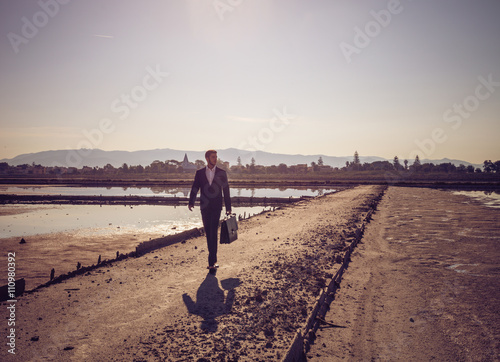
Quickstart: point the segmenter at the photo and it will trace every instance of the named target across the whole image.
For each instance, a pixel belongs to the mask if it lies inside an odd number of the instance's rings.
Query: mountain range
[[[53,150],[19,155],[13,158],[0,160],[0,162],[6,162],[12,166],[35,163],[44,166],[63,166],[80,168],[84,166],[95,167],[104,167],[107,163],[119,168],[125,163],[129,165],[148,165],[157,160],[163,161],[170,160],[182,161],[186,154],[190,162],[197,160],[204,160],[204,151],[188,151],[165,148],[161,149],[133,151],[106,151],[98,149],[63,150]],[[235,166],[239,156],[243,165],[250,164],[253,157],[257,165],[269,166],[283,163],[288,165],[303,164],[309,165],[313,162],[317,162],[321,156],[324,164],[334,167],[344,167],[347,161],[352,162],[354,156],[331,156],[319,154],[313,155],[271,153],[263,151],[252,151],[230,148],[218,150],[218,156],[222,161],[226,161]],[[421,163],[451,163],[457,166],[461,164],[482,167],[482,165],[470,163],[466,161],[445,158],[438,160],[421,159]],[[393,161],[380,157],[359,155],[360,163],[379,161]],[[408,160],[411,165],[414,160]],[[404,160],[400,159],[402,165]]]

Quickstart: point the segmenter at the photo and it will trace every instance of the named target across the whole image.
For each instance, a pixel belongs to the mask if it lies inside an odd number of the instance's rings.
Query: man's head
[[[207,152],[206,150],[205,156],[207,163],[211,168],[215,166],[217,162],[217,151],[213,150],[208,150]]]

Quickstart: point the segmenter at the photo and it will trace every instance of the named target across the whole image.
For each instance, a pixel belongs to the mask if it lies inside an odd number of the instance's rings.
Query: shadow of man
[[[219,325],[215,319],[219,316],[230,313],[234,300],[235,294],[235,290],[241,283],[238,278],[229,278],[221,281],[221,285],[223,289],[220,288],[218,279],[215,275],[208,273],[205,279],[198,289],[195,303],[187,293],[182,294],[183,300],[190,314],[200,315],[203,319],[200,328],[206,331],[215,332]],[[226,298],[224,290],[228,291]]]

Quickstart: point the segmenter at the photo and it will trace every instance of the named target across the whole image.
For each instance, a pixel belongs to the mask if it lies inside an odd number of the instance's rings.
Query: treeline
[[[59,166],[44,166],[36,164],[24,164],[15,166],[11,166],[4,162],[0,164],[0,174],[9,175],[66,175],[94,175],[127,174],[147,174],[170,173],[180,173],[185,171],[180,162],[176,160],[168,160],[164,161],[154,160],[151,164],[146,166],[138,165],[129,165],[125,163],[118,167],[108,164],[102,167],[96,166],[94,167],[84,166],[80,168]],[[192,163],[194,170],[205,166],[205,162],[198,160]],[[225,166],[221,163],[220,167]]]
[[[406,171],[414,173],[431,173],[435,172],[440,173],[480,173],[484,172],[489,173],[495,173],[500,172],[500,160],[493,162],[489,160],[484,161],[482,169],[471,165],[465,165],[461,164],[457,166],[451,163],[442,163],[438,164],[428,163],[421,163],[418,155],[417,155],[411,165],[407,159],[400,163],[398,156],[395,156],[392,162],[386,161],[377,161],[370,163],[365,163],[361,164],[358,153],[356,151],[352,162],[346,162],[346,166],[340,169],[344,171],[395,171],[402,172]]]
[[[228,162],[218,160],[217,166],[231,173],[245,175],[296,174],[323,175],[354,172],[352,171],[377,173],[396,171],[400,173],[419,173],[423,174],[430,173],[500,173],[500,161],[485,160],[482,168],[462,164],[458,166],[451,163],[445,163],[437,164],[420,162],[419,156],[410,164],[407,159],[401,162],[396,155],[392,161],[377,161],[369,163],[360,163],[359,153],[355,152],[352,163],[348,161],[343,167],[334,167],[324,164],[321,157],[315,162],[308,164],[287,165],[283,163],[269,166],[258,165],[252,157],[250,164],[242,164],[239,157],[236,165],[230,166]],[[197,160],[193,163],[186,164],[176,160],[161,161],[157,160],[146,166],[122,164],[119,168],[107,163],[104,167],[91,167],[85,166],[81,168],[56,166],[48,167],[34,164],[28,165],[11,166],[4,162],[0,164],[0,174],[7,175],[89,175],[97,176],[101,175],[150,174],[167,174],[192,173],[197,169],[205,167],[206,163],[201,160]]]

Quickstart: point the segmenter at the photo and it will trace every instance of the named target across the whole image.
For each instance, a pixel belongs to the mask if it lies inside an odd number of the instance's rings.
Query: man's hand
[[[232,212],[231,208],[230,210],[226,210],[226,215],[230,215]]]
[[[192,211],[193,211],[193,207],[195,206],[192,205],[188,205],[189,210]]]

